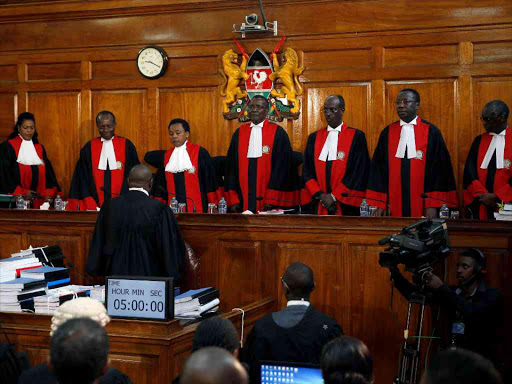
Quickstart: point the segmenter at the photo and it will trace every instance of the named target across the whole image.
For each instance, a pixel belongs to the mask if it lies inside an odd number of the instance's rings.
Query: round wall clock
[[[137,67],[140,73],[145,77],[149,79],[156,79],[162,76],[165,72],[167,68],[168,62],[168,57],[165,51],[160,47],[151,45],[145,47],[140,50],[137,59]]]

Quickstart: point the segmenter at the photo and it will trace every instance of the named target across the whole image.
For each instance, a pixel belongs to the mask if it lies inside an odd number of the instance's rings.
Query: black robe
[[[119,275],[169,277],[179,279],[184,266],[185,246],[177,223],[170,208],[161,202],[149,197],[141,191],[130,191],[123,195],[106,202],[100,210],[89,250],[86,268],[86,272],[94,276]]]
[[[108,169],[104,171],[98,169],[99,160],[102,147],[102,143],[99,137],[88,142],[80,151],[80,157],[76,165],[70,188],[68,205],[67,210],[76,210],[79,204],[81,210],[95,210],[103,204],[104,200],[121,195],[128,191],[127,178],[132,167],[140,163],[138,157],[136,149],[131,141],[122,137],[116,135],[113,140],[117,163],[121,165],[121,169],[115,170]]]
[[[367,189],[368,204],[387,209],[386,201],[391,209],[391,215],[397,217],[422,217],[425,208],[437,208],[446,203],[441,200],[447,201],[448,206],[454,208],[458,206],[455,181],[450,156],[440,130],[429,122],[422,120],[418,115],[417,124],[414,128],[417,153],[417,158],[408,159],[406,155],[403,159],[395,157],[400,138],[401,128],[399,122],[395,122],[384,129],[381,134],[372,159]],[[428,198],[422,199],[421,194],[426,194]]]
[[[48,196],[55,197],[57,193],[61,191],[52,165],[47,156],[46,151],[42,145],[38,143],[34,143],[36,151],[44,164],[37,166],[36,165],[30,166],[19,164],[17,161],[17,154],[21,145],[21,138],[18,136],[10,140],[3,142],[0,146],[0,193],[5,194],[22,195],[26,195],[28,190],[32,190],[43,196]],[[38,208],[44,199],[35,199],[34,208]]]
[[[243,211],[250,210],[255,213],[263,210],[263,205],[269,205],[287,207],[293,207],[299,204],[296,188],[292,179],[292,150],[288,135],[282,127],[265,120],[262,130],[262,139],[263,153],[260,158],[247,158],[251,129],[249,122],[238,128],[232,137],[226,160],[225,194],[228,205],[240,204]]]
[[[160,198],[167,203],[175,196],[179,203],[183,203],[187,204],[187,212],[192,213],[195,207],[197,213],[208,213],[208,203],[217,204],[221,196],[220,190],[218,190],[215,172],[215,165],[207,150],[200,146],[187,142],[187,151],[194,169],[193,171],[174,173],[166,172],[165,168],[174,150],[174,147],[166,151],[158,167],[156,182],[156,188],[154,188],[154,196]]]
[[[495,219],[493,214],[495,210],[479,203],[478,199],[479,195],[487,193],[494,193],[503,201],[508,203],[512,201],[512,133],[505,135],[504,169],[497,169],[496,164],[496,151],[485,170],[480,167],[493,137],[487,133],[477,136],[473,142],[465,164],[463,180],[464,195],[464,206],[470,209],[473,218],[486,219]]]
[[[361,131],[343,124],[341,131],[338,135],[337,159],[333,161],[322,161],[318,159],[329,134],[326,128],[309,135],[304,157],[303,174],[307,189],[314,199],[320,194],[331,193],[335,196],[337,204],[336,215],[359,215],[359,207],[366,191],[370,162],[365,134]],[[314,213],[325,215],[328,214],[327,210],[315,200],[316,209],[314,209]],[[345,198],[342,193],[349,194]]]

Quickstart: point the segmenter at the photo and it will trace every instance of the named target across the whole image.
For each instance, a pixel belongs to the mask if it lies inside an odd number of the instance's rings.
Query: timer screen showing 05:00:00
[[[153,301],[147,302],[143,300],[138,300],[114,299],[113,304],[114,309],[124,311],[128,310],[129,311],[141,311],[162,312],[164,309],[164,302],[160,301]]]

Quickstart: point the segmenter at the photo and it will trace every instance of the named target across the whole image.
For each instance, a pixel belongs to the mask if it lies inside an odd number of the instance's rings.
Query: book
[[[219,305],[221,301],[217,298],[206,304],[199,307],[197,310],[186,312],[179,314],[180,317],[195,317],[199,316],[203,313]]]
[[[67,278],[58,280],[47,282],[48,288],[49,289],[53,289],[57,288],[62,287],[69,284],[70,283],[70,279],[69,277]]]
[[[35,265],[40,261],[35,257],[9,257],[11,258],[0,259],[0,272],[15,270],[27,266],[31,266]]]
[[[42,264],[41,262],[38,262],[34,264],[36,265],[28,266],[16,269],[15,271],[16,275],[16,277],[20,277],[21,270],[22,271],[28,269],[34,269],[39,267],[43,265]]]
[[[175,303],[179,303],[183,302],[190,301],[195,298],[208,292],[213,291],[217,288],[213,287],[206,287],[208,288],[203,288],[192,290],[190,290],[179,295],[175,296]]]
[[[34,279],[26,278],[17,278],[10,281],[0,283],[0,289],[7,288],[19,288],[24,289],[41,287],[45,287],[47,284],[47,282],[43,280]]]
[[[199,308],[200,306],[208,303],[215,299],[219,299],[219,291],[215,289],[216,290],[208,291],[200,296],[197,297],[189,301],[179,303],[175,303],[175,313],[181,313],[190,311]]]
[[[38,268],[32,269],[28,269],[21,271],[21,277],[26,277],[36,279],[51,281],[60,280],[66,278],[70,276],[70,272],[67,268],[59,267],[43,266]]]

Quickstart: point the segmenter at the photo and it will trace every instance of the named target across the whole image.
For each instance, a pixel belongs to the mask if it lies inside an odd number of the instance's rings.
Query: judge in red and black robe
[[[368,204],[378,206],[377,215],[383,215],[388,207],[391,211],[391,215],[397,217],[419,217],[423,215],[430,218],[438,217],[437,208],[445,204],[449,207],[457,208],[457,199],[455,181],[450,156],[440,130],[435,126],[416,115],[420,102],[419,94],[414,89],[404,89],[399,93],[396,103],[397,112],[401,120],[386,127],[381,134],[372,159],[367,191]]]
[[[0,145],[0,193],[16,195],[22,195],[26,198],[35,198],[33,208],[39,208],[45,199],[53,199],[60,190],[53,168],[44,148],[38,141],[38,136],[35,125],[35,118],[33,114],[26,112],[20,115],[12,133],[7,140]]]
[[[136,148],[128,139],[115,135],[116,117],[109,111],[102,111],[97,115],[96,122],[100,137],[93,139],[82,148],[79,159],[76,165],[71,184],[69,195],[68,210],[98,210],[106,200],[127,192],[128,188],[126,179],[132,167],[139,164]]]
[[[174,197],[181,203],[187,204],[187,212],[208,213],[208,203],[217,204],[222,195],[217,187],[214,163],[207,150],[198,145],[188,142],[190,131],[188,121],[181,119],[172,119],[168,128],[171,141],[174,147],[166,151],[162,163],[158,166],[157,177],[157,183],[158,187],[154,188],[155,197],[160,197],[166,204]]]
[[[355,216],[359,215],[359,207],[365,195],[370,163],[365,134],[361,131],[347,126],[342,120],[345,109],[345,101],[341,95],[332,95],[327,98],[324,104],[324,114],[329,125],[328,127],[313,133],[309,135],[304,157],[303,172],[306,188],[314,200],[314,213],[321,215],[331,214],[336,215],[348,215]]]
[[[291,207],[298,205],[296,188],[291,180],[292,149],[286,131],[281,127],[265,119],[268,112],[268,101],[262,96],[254,96],[249,104],[248,115],[252,122],[244,124],[238,128],[232,137],[226,160],[225,193],[230,212],[234,213],[249,210],[254,213],[268,209],[270,206]]]
[[[509,130],[507,124],[509,108],[502,100],[495,100],[490,102],[484,107],[481,117],[486,133],[475,137],[466,161],[463,178],[464,194],[464,206],[469,209],[472,217],[482,219],[494,219],[493,213],[497,211],[497,203],[502,201],[508,203],[512,202],[512,134]]]

